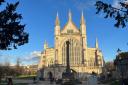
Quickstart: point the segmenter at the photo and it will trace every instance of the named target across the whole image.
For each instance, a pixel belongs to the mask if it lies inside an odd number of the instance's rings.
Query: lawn
[[[15,78],[20,79],[34,79],[32,78],[37,76],[35,75],[22,75],[18,76]]]
[[[110,85],[120,85],[120,83],[117,79],[116,81],[112,81]]]

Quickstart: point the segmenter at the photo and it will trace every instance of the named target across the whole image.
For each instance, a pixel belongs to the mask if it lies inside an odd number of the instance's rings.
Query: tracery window
[[[82,53],[81,46],[79,42],[80,41],[78,41],[74,39],[68,39],[69,43],[70,41],[69,53],[70,65],[72,65],[81,64],[82,62]],[[65,65],[66,65],[66,41],[65,41],[62,47],[62,64]]]

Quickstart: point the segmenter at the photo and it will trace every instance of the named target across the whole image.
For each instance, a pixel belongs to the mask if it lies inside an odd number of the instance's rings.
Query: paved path
[[[28,85],[60,85],[58,84],[54,84],[56,83],[50,84],[50,82],[48,81],[41,81],[35,84],[31,83]],[[86,85],[85,82],[82,84],[77,84],[80,85]]]
[[[19,79],[21,80],[17,79],[19,80],[13,80],[14,83],[28,83],[30,85],[60,85],[58,84],[54,84],[56,83],[50,84],[50,82],[48,81],[38,81],[37,83],[33,83],[33,80],[27,80]],[[109,85],[107,84],[97,84],[97,81],[94,79],[89,78],[87,81],[83,81],[82,84],[77,84],[80,85]],[[90,82],[92,83],[89,83]]]
[[[60,85],[58,84],[54,84],[56,83],[50,84],[50,82],[48,81],[41,81],[35,84],[31,83],[28,85]],[[80,85],[91,85],[89,84],[85,81],[84,80],[82,84],[77,84]],[[109,85],[107,84],[93,84],[96,85]]]

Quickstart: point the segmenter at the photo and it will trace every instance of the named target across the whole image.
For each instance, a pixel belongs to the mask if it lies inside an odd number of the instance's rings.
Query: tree
[[[116,54],[116,59],[114,61],[114,65],[116,66],[116,70],[119,74],[121,76],[120,80],[121,80],[123,84],[121,85],[128,85],[128,67],[127,69],[128,65],[128,52],[120,52],[120,54],[119,52],[117,56]]]
[[[17,49],[17,46],[20,46],[26,44],[24,43],[28,43],[28,35],[29,37],[28,33],[24,32],[25,25],[21,24],[22,15],[16,12],[16,8],[18,7],[19,2],[18,2],[14,3],[15,4],[11,3],[9,4],[8,2],[6,8],[4,10],[0,11],[0,50],[8,50]],[[4,0],[0,0],[0,5],[3,5],[1,4],[6,2]]]
[[[9,4],[8,2],[4,10],[0,10],[0,50],[8,50],[17,49],[17,46],[20,46],[26,44],[24,43],[28,43],[28,39],[29,35],[28,33],[24,32],[25,25],[21,24],[22,15],[16,12],[16,8],[18,7],[19,2],[15,2],[17,3],[11,3]],[[5,74],[6,72],[3,66],[1,67],[0,65],[0,82],[2,77]],[[0,5],[1,7],[2,3],[5,3],[5,0],[0,0]]]
[[[0,0],[0,6],[1,4],[1,3],[6,2],[4,0]]]
[[[123,0],[125,1],[120,1],[119,3],[119,7],[114,7],[110,4],[105,3],[101,1],[96,1],[96,4],[95,4],[97,12],[95,13],[98,14],[99,12],[103,12],[105,15],[104,19],[105,18],[114,18],[116,22],[115,25],[115,27],[119,28],[121,25],[122,28],[126,27],[126,23],[128,22],[128,2],[125,2],[128,0]]]
[[[1,85],[1,79],[8,76],[15,76],[17,73],[15,69],[16,68],[10,67],[12,66],[0,65],[0,85]]]
[[[22,72],[23,68],[20,66],[21,62],[21,59],[19,58],[17,58],[15,69],[16,71],[16,75],[18,75],[22,74]]]
[[[115,69],[114,62],[109,62],[111,61],[105,63],[105,67],[108,72],[114,71]]]
[[[21,61],[21,59],[19,58],[17,58],[16,67],[20,67]]]
[[[114,60],[114,64],[117,64],[118,61],[124,60],[128,61],[128,52],[120,52],[116,57],[115,62]]]

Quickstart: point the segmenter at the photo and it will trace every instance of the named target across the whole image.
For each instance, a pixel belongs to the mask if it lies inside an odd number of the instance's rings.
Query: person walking
[[[53,82],[53,75],[51,71],[49,73],[49,78],[51,85]]]
[[[36,83],[36,77],[33,77],[33,83]]]
[[[8,81],[7,85],[13,85],[12,78],[8,78]]]

